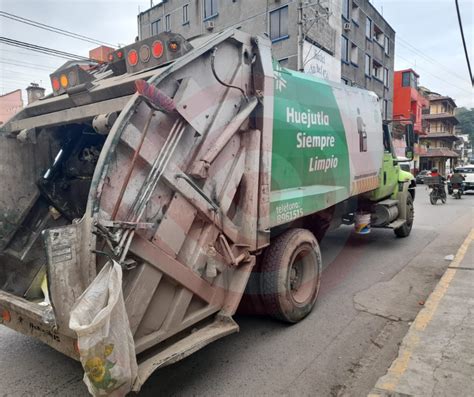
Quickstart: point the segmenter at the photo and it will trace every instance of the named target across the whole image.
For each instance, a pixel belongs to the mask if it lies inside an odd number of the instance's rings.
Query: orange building
[[[414,130],[418,135],[424,135],[422,120],[422,109],[429,107],[429,102],[418,90],[418,82],[419,76],[413,69],[405,69],[407,70],[395,71],[394,74],[394,88],[393,111],[393,119],[412,119]]]
[[[96,48],[89,51],[89,58],[101,62],[107,62],[108,60],[108,55],[114,51],[115,51],[115,49],[107,46],[101,46]]]

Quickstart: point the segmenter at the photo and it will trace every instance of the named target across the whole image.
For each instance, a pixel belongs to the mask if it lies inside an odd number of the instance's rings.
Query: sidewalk
[[[474,229],[472,229],[433,292],[411,326],[400,347],[398,358],[393,362],[386,375],[379,379],[369,397],[382,396],[461,396],[472,395],[474,388]]]

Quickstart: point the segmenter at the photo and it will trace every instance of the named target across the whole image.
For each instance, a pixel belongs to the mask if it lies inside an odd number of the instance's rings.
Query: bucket
[[[370,224],[371,214],[369,213],[356,213],[355,218],[355,232],[358,234],[366,234],[370,233]]]

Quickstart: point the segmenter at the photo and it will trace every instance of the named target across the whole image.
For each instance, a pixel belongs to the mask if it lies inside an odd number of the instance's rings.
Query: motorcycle
[[[451,183],[451,194],[453,198],[457,199],[461,199],[461,197],[463,193],[463,183]]]
[[[424,183],[431,189],[430,194],[430,202],[432,205],[436,205],[439,199],[445,205],[447,197],[445,189],[445,183],[442,177],[436,176],[432,177],[426,177]]]

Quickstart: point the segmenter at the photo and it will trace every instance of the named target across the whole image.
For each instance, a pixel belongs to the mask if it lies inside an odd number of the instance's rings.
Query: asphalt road
[[[413,319],[447,266],[446,255],[454,254],[471,227],[474,219],[474,195],[465,196],[460,200],[449,199],[447,205],[430,206],[426,189],[420,185],[415,202],[416,220],[411,236],[405,239],[397,239],[391,230],[375,230],[368,236],[355,236],[348,226],[326,235],[321,247],[325,265],[320,296],[313,312],[301,323],[290,326],[262,317],[237,316],[236,320],[241,326],[240,332],[215,342],[181,362],[156,372],[143,387],[140,396],[197,395],[216,396],[265,395],[358,396],[367,395],[379,377],[383,375],[398,351],[398,346]],[[87,392],[82,382],[82,370],[79,364],[35,340],[0,327],[0,396],[86,396]]]

